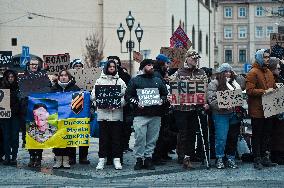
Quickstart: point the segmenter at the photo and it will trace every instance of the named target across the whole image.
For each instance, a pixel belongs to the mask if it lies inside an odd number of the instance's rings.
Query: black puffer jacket
[[[125,98],[126,102],[130,104],[134,109],[134,116],[159,116],[163,115],[164,109],[163,111],[164,106],[159,106],[157,105],[144,107],[143,109],[139,108],[138,107],[138,98],[136,89],[153,88],[157,88],[159,89],[160,97],[163,101],[164,104],[166,104],[168,92],[166,86],[162,81],[160,78],[154,77],[154,75],[152,75],[142,74],[142,75],[135,76],[137,77],[131,79],[128,85],[126,92]]]
[[[77,83],[73,80],[71,80],[67,86],[66,85],[65,89],[63,88],[57,83],[53,86],[51,88],[51,92],[63,92],[76,91],[80,91],[80,88],[74,83]]]
[[[10,89],[10,106],[12,114],[12,116],[19,116],[20,111],[20,107],[19,90],[18,81],[16,72],[15,72],[12,70],[8,70],[4,72],[3,77],[1,80],[1,89]],[[8,78],[11,73],[14,76],[15,80],[12,84],[9,83]]]

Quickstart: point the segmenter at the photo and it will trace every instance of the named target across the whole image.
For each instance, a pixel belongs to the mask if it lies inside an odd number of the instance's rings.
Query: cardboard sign
[[[170,88],[170,92],[169,101],[170,99],[172,105],[179,105],[188,104],[186,105],[195,104],[206,104],[206,100],[207,82],[203,80],[180,80],[176,81],[171,81],[169,82]]]
[[[133,52],[133,60],[139,63],[142,62],[143,58],[143,55],[138,52],[134,51]]]
[[[137,96],[138,94],[139,102],[140,106],[148,106],[159,105],[161,104],[159,91],[158,88],[145,88],[143,89],[137,89]]]
[[[172,63],[170,63],[170,68],[182,68],[183,66],[184,60],[185,62],[185,57],[187,50],[183,48],[173,48],[167,47],[163,47],[160,49],[160,53],[165,55],[169,57],[170,58]]]
[[[266,118],[275,115],[279,114],[284,112],[284,88],[282,87],[283,88],[279,88],[274,91],[270,93],[264,94],[262,97],[262,103],[264,114],[264,115]]]
[[[242,90],[240,89],[236,89],[238,90],[233,90],[217,91],[217,96],[218,106],[220,109],[225,108],[227,108],[225,109],[238,106],[242,106],[243,104],[243,97]]]
[[[50,82],[46,72],[44,71],[39,71],[39,72],[32,73],[34,72],[30,72],[26,74],[21,74],[18,76],[19,84],[20,96],[23,98],[29,96],[30,93],[45,93],[50,92]]]
[[[11,117],[10,100],[10,90],[8,89],[1,89],[0,92],[0,118],[9,118]]]
[[[69,71],[74,78],[75,78],[76,84],[77,86],[83,90],[90,91],[92,90],[95,83],[98,78],[100,77],[101,73],[101,69],[99,68],[91,67],[93,68],[83,69],[75,70],[77,69],[70,69]]]
[[[11,67],[12,65],[12,51],[0,51],[0,67]]]
[[[66,54],[50,55],[43,55],[43,59],[45,64],[46,70],[49,74],[53,74],[58,73],[62,70],[65,70],[69,68],[70,61],[70,57],[69,53],[64,53]]]
[[[175,48],[184,48],[189,49],[191,47],[191,43],[188,37],[182,28],[179,26],[173,34],[171,38],[170,39],[170,47]]]
[[[100,109],[117,109],[122,107],[121,100],[121,86],[119,85],[95,85],[96,104],[96,106]]]

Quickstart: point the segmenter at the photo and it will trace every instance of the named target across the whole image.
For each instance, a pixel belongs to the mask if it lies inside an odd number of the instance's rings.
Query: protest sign
[[[43,55],[43,59],[45,64],[46,70],[49,74],[54,74],[58,73],[62,70],[67,70],[69,67],[70,61],[70,57],[69,53],[64,53],[66,54],[49,55]]]
[[[183,67],[183,64],[185,60],[185,57],[187,50],[183,48],[173,48],[167,47],[163,47],[160,49],[160,53],[165,55],[169,57],[170,58],[172,63],[169,64],[170,68],[179,68]]]
[[[0,92],[0,118],[9,118],[11,117],[10,100],[10,90],[8,89],[1,89]]]
[[[279,88],[284,87],[284,84],[282,83],[276,83],[276,87]]]
[[[0,51],[0,67],[11,67],[13,66],[12,61],[12,51]]]
[[[28,107],[26,123],[27,128],[26,139],[26,149],[40,149],[61,148],[83,146],[89,146],[90,128],[90,92],[58,92],[56,93],[52,93],[32,94],[28,99]],[[38,117],[40,117],[41,121],[37,121]]]
[[[175,81],[171,81],[169,82],[170,88],[170,92],[169,101],[170,99],[172,105],[177,105],[188,104],[186,105],[195,104],[206,104],[206,100],[207,82],[203,80],[179,80]]]
[[[83,90],[90,91],[92,90],[96,80],[100,77],[101,73],[101,69],[99,68],[91,67],[93,68],[81,69],[77,70],[75,69],[70,69],[69,71],[74,78],[75,78],[76,84],[77,86]]]
[[[173,33],[171,38],[170,39],[170,47],[175,48],[184,48],[189,49],[191,47],[191,43],[188,37],[182,28],[179,26],[174,33]]]
[[[279,114],[284,112],[284,88],[282,87],[277,89],[272,92],[264,94],[262,97],[262,103],[264,114],[264,115],[266,118],[275,115]]]
[[[221,108],[230,108],[238,106],[242,106],[243,104],[243,97],[242,90],[240,89],[236,89],[238,90],[233,90],[217,91],[217,95],[218,107]]]
[[[161,103],[160,98],[160,94],[158,88],[146,88],[142,89],[137,89],[137,93],[139,101],[139,105],[142,106],[147,106],[160,105]]]
[[[50,82],[46,72],[44,71],[40,71],[36,72],[26,72],[25,74],[21,74],[18,76],[19,88],[20,92],[20,96],[23,98],[29,96],[30,93],[45,93],[50,91]]]
[[[121,86],[119,85],[95,85],[96,104],[97,108],[102,109],[115,109],[120,108],[122,107],[121,100]]]

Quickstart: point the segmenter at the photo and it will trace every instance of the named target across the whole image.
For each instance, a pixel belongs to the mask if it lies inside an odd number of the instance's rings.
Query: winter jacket
[[[251,117],[256,118],[264,118],[264,114],[262,104],[262,95],[266,92],[264,91],[270,88],[275,88],[275,83],[274,78],[272,73],[269,69],[265,67],[261,67],[258,63],[253,63],[251,71],[247,74],[246,83],[246,92],[248,96],[248,102],[247,100],[248,106],[248,112]]]
[[[164,106],[167,102],[167,96],[168,92],[166,86],[160,78],[154,77],[154,75],[142,74],[138,75],[130,80],[128,87],[127,87],[125,99],[130,104],[134,110],[134,116],[159,116],[163,115],[165,106]],[[157,88],[159,89],[160,97],[163,101],[163,105],[160,105],[146,106],[142,108],[138,108],[138,103],[139,101],[136,89],[143,89],[145,88]]]
[[[118,72],[115,76],[104,74],[106,73],[102,72],[100,78],[96,80],[96,82],[91,94],[91,100],[94,101],[95,101],[96,97],[95,92],[95,86],[98,85],[116,85],[121,86],[121,95],[120,93],[121,99],[121,108],[117,109],[98,109],[97,112],[97,120],[100,121],[106,120],[107,121],[123,121],[123,110],[122,108],[125,103],[124,101],[124,97],[126,88],[126,85],[124,81],[119,77]]]
[[[234,112],[234,110],[232,109],[220,109],[218,106],[217,95],[218,81],[219,80],[214,79],[209,83],[207,91],[207,100],[211,110],[213,114],[225,114]],[[239,85],[241,85],[241,83],[238,83],[238,80],[236,80]]]
[[[20,112],[20,105],[19,90],[18,81],[16,72],[15,72],[11,70],[8,70],[4,72],[3,77],[1,80],[1,89],[10,89],[10,105],[12,116],[19,116]],[[11,73],[14,75],[15,79],[14,83],[12,84],[11,85],[8,81],[8,77]]]
[[[80,91],[80,88],[74,83],[76,83],[75,80],[70,80],[69,84],[64,88],[63,88],[57,83],[53,86],[51,88],[51,92],[65,92],[76,91]]]

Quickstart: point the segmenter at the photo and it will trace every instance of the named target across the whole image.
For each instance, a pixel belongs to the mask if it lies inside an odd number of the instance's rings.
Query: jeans
[[[214,123],[215,129],[215,148],[216,158],[223,158],[225,155],[225,148],[227,148],[227,155],[226,155],[228,159],[233,159],[235,158],[237,139],[239,130],[238,128],[236,133],[236,131],[232,132],[228,130],[231,129],[237,130],[234,128],[237,128],[234,126],[238,126],[240,121],[239,121],[234,113],[230,113],[226,114],[214,114],[212,115]],[[230,140],[229,144],[226,140]],[[230,145],[230,147],[226,146],[226,144]]]
[[[17,118],[15,117],[10,117],[12,118],[2,120],[3,140],[4,149],[5,157],[6,160],[10,160],[10,155],[12,155],[12,159],[15,160],[16,160],[19,146],[19,123]]]
[[[145,157],[146,158],[150,157],[151,158],[154,151],[155,145],[156,147],[156,142],[158,139],[160,129],[161,121],[161,117],[157,116],[152,116],[154,117],[148,116],[138,116],[136,117],[135,117],[133,122],[135,133],[135,157],[137,158],[141,158]]]

